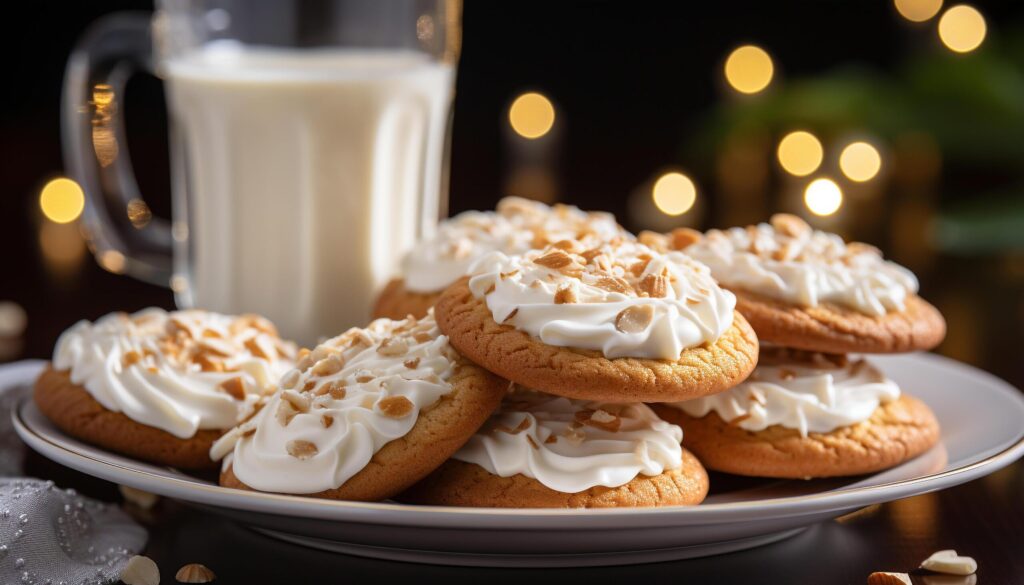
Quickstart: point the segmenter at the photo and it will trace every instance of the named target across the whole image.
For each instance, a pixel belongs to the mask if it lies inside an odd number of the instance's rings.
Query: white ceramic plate
[[[692,557],[743,549],[783,539],[817,522],[866,506],[956,485],[996,471],[1024,455],[1024,395],[990,374],[939,356],[920,354],[873,358],[876,363],[908,392],[924,400],[934,411],[942,426],[942,442],[929,452],[901,466],[874,475],[834,480],[796,481],[759,480],[713,475],[711,496],[701,506],[652,509],[571,510],[451,508],[331,501],[220,488],[210,481],[122,457],[82,443],[61,433],[27,400],[13,415],[14,426],[24,442],[44,456],[90,475],[187,502],[230,517],[282,539],[335,551],[385,559],[483,566],[571,566],[639,563]],[[0,367],[0,387],[31,382],[36,368]]]

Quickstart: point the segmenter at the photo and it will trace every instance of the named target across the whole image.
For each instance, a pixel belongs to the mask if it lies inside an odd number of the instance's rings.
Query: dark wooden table
[[[216,515],[164,499],[148,512],[126,505],[126,509],[151,531],[145,554],[158,562],[165,583],[174,583],[173,575],[181,565],[196,562],[205,564],[217,574],[219,583],[385,583],[403,579],[418,582],[521,584],[535,581],[573,583],[601,582],[727,584],[863,584],[870,572],[881,570],[911,572],[914,584],[950,585],[1023,583],[1024,575],[1024,463],[1018,462],[992,475],[957,487],[867,508],[833,521],[818,524],[788,540],[748,551],[691,560],[631,566],[578,569],[477,569],[382,561],[316,551],[272,539]],[[27,472],[108,502],[121,500],[115,485],[69,470],[29,452],[24,463]],[[974,557],[980,566],[975,581],[968,577],[941,577],[912,570],[933,551],[951,548]]]

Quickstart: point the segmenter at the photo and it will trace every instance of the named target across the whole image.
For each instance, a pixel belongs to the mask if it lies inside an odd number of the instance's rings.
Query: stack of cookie
[[[737,295],[739,311],[746,317],[762,342],[760,364],[747,381],[724,393],[685,402],[654,405],[660,417],[685,427],[684,443],[711,469],[744,475],[790,478],[828,477],[869,473],[893,466],[926,451],[939,440],[938,424],[926,404],[906,394],[868,361],[852,354],[904,352],[934,348],[945,335],[945,321],[935,308],[917,295],[918,283],[911,271],[885,260],[876,248],[815,230],[794,215],[778,214],[767,224],[699,233],[683,229],[667,235],[641,234],[641,239],[659,248],[681,250],[708,266],[717,281]]]
[[[861,473],[896,465],[937,441],[937,424],[925,405],[905,395],[870,364],[846,353],[922,349],[936,344],[945,332],[941,315],[917,296],[914,275],[882,259],[877,250],[816,231],[792,216],[776,216],[771,224],[704,235],[690,230],[633,237],[606,214],[509,198],[494,212],[468,212],[443,223],[436,236],[409,254],[403,274],[384,289],[375,310],[381,318],[303,351],[280,339],[264,318],[193,311],[117,314],[71,328],[58,342],[52,367],[38,379],[35,397],[42,411],[67,433],[120,453],[167,465],[198,468],[220,465],[220,484],[233,488],[351,500],[398,500],[426,504],[501,507],[611,507],[698,504],[708,492],[707,468],[748,475],[812,477]]]

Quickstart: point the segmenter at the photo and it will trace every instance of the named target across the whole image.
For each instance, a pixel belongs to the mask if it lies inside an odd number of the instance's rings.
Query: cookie
[[[463,276],[477,259],[493,251],[518,254],[565,239],[588,239],[598,241],[634,237],[618,225],[611,214],[600,212],[585,212],[573,206],[558,204],[553,206],[517,197],[505,197],[493,212],[467,211],[442,222],[434,236],[420,243],[403,259],[400,277],[393,280],[379,294],[374,310],[374,317],[400,319],[410,314],[418,318],[423,317],[443,290]]]
[[[756,365],[758,341],[745,320],[734,310],[735,296],[717,287],[706,267],[678,252],[659,253],[634,242],[616,242],[583,251],[579,242],[568,241],[512,258],[499,253],[480,261],[476,275],[449,288],[439,300],[436,309],[438,324],[459,351],[485,368],[526,387],[571,398],[612,402],[651,402],[683,400],[722,391],[742,381]]]
[[[821,361],[783,362],[762,357],[762,362],[747,381],[724,393],[681,403],[651,405],[660,417],[685,428],[684,446],[692,450],[709,469],[742,475],[783,478],[835,477],[871,473],[897,465],[926,451],[939,440],[939,426],[933,414],[923,402],[901,393],[897,385],[864,360],[846,360],[845,356],[829,356]]]
[[[395,278],[388,283],[378,296],[373,309],[374,318],[385,318],[400,320],[410,316],[421,318],[433,307],[440,296],[440,292],[417,292],[409,290],[406,286],[404,278]]]
[[[163,430],[136,422],[121,412],[111,411],[98,402],[82,387],[72,382],[67,371],[59,372],[47,367],[35,383],[34,400],[40,411],[65,433],[89,443],[128,456],[158,464],[187,469],[200,469],[215,468],[216,464],[209,458],[209,450],[216,439],[222,435],[223,430],[198,430],[188,438],[179,438]]]
[[[703,235],[692,230],[678,230],[664,236],[641,234],[641,240],[662,248],[680,250],[709,266],[716,281],[738,295],[738,310],[747,318],[760,340],[809,350],[839,353],[888,353],[930,349],[942,341],[945,334],[945,323],[940,313],[918,295],[918,280],[909,270],[883,258],[879,249],[857,242],[846,243],[837,235],[815,230],[798,217],[786,214],[775,214],[769,224],[710,231]]]
[[[220,479],[222,486],[333,499],[372,501],[390,498],[430,473],[463,445],[495,410],[510,384],[459,356],[437,328],[431,313],[423,319],[377,320],[364,329],[353,329],[324,343],[302,358],[298,368],[282,377],[280,390],[250,419],[220,438],[211,451],[212,458],[225,460]]]
[[[192,468],[216,466],[206,455],[214,439],[249,414],[260,397],[274,390],[278,377],[294,365],[295,345],[279,339],[271,322],[256,316],[233,317],[202,311],[165,311],[153,308],[130,315],[113,312],[92,323],[83,320],[62,334],[55,349],[52,365],[37,381],[34,397],[42,412],[69,435],[121,453],[160,464]]]
[[[398,497],[402,501],[437,505],[524,508],[578,508],[645,507],[698,504],[708,492],[708,475],[696,458],[680,446],[682,430],[659,419],[645,404],[611,404],[574,400],[521,390],[511,393],[488,422],[442,467]]]
[[[879,316],[870,316],[834,303],[825,302],[813,307],[800,307],[743,290],[733,289],[737,299],[737,310],[744,315],[762,341],[806,350],[836,353],[899,353],[933,348],[944,339],[946,328],[945,320],[936,308],[916,294],[906,298],[903,310]]]

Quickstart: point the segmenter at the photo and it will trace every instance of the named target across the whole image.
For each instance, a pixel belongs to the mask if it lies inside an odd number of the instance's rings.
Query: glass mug
[[[284,335],[308,344],[366,322],[375,292],[393,273],[402,254],[433,231],[446,210],[448,150],[455,67],[459,52],[461,3],[453,0],[161,0],[154,14],[121,13],[100,20],[85,34],[70,57],[65,83],[62,126],[65,157],[69,170],[88,195],[83,224],[101,264],[151,282],[172,286],[178,305],[231,313],[255,312],[271,318]],[[172,174],[172,221],[137,221],[145,211],[127,155],[121,104],[126,81],[136,70],[150,71],[163,79],[169,113]]]

